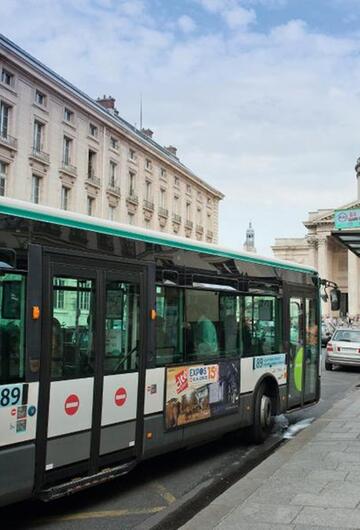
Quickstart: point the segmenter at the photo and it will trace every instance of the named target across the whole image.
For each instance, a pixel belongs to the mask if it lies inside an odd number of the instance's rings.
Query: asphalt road
[[[249,445],[240,433],[231,434],[221,439],[195,449],[175,453],[143,463],[132,473],[109,483],[48,504],[33,501],[25,502],[0,509],[1,521],[7,521],[6,527],[24,530],[34,528],[64,530],[116,530],[156,528],[170,530],[179,526],[260,461],[271,451],[276,449],[282,438],[281,428],[278,429],[266,444],[262,446]],[[306,418],[318,418],[352,387],[360,383],[360,369],[337,369],[331,372],[323,372],[321,401],[318,405],[287,416],[289,423],[294,424]]]

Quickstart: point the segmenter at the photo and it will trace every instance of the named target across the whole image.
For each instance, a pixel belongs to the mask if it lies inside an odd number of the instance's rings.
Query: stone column
[[[328,251],[327,236],[323,235],[319,237],[317,242],[318,246],[318,270],[320,278],[322,279],[331,280],[328,276],[329,269],[328,264]],[[326,302],[322,301],[322,315],[326,316],[331,314],[330,301]]]
[[[316,268],[318,267],[317,258],[318,239],[315,236],[311,236],[307,238],[308,246],[309,244],[308,264],[313,267]]]
[[[359,304],[360,300],[359,291],[359,275],[360,271],[359,262],[359,258],[352,252],[348,249],[348,293],[349,315],[354,316],[360,313],[360,309]]]

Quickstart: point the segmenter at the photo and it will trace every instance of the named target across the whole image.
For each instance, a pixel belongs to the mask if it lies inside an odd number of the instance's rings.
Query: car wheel
[[[332,371],[333,369],[333,364],[326,361],[325,362],[325,369],[328,371]]]
[[[254,421],[251,430],[251,437],[253,441],[258,444],[264,442],[268,437],[272,430],[274,423],[274,414],[272,400],[266,393],[266,387],[263,383],[257,392],[254,405]]]

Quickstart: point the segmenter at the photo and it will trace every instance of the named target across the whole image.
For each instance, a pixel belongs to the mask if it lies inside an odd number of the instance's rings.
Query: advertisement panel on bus
[[[239,402],[240,385],[239,362],[227,360],[212,364],[187,365],[167,368],[166,377],[166,392],[165,425],[168,430],[191,423],[201,421],[237,410]]]

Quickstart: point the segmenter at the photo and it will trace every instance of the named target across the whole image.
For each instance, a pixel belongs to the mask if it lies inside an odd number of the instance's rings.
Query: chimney
[[[142,128],[141,131],[142,133],[150,138],[152,138],[153,135],[153,131],[151,129],[147,128],[148,129]]]
[[[164,148],[176,157],[177,157],[177,148],[171,145],[166,147]]]
[[[98,98],[97,101],[101,106],[108,110],[115,110],[115,98],[114,98],[110,96],[105,96],[105,94],[102,98]]]

